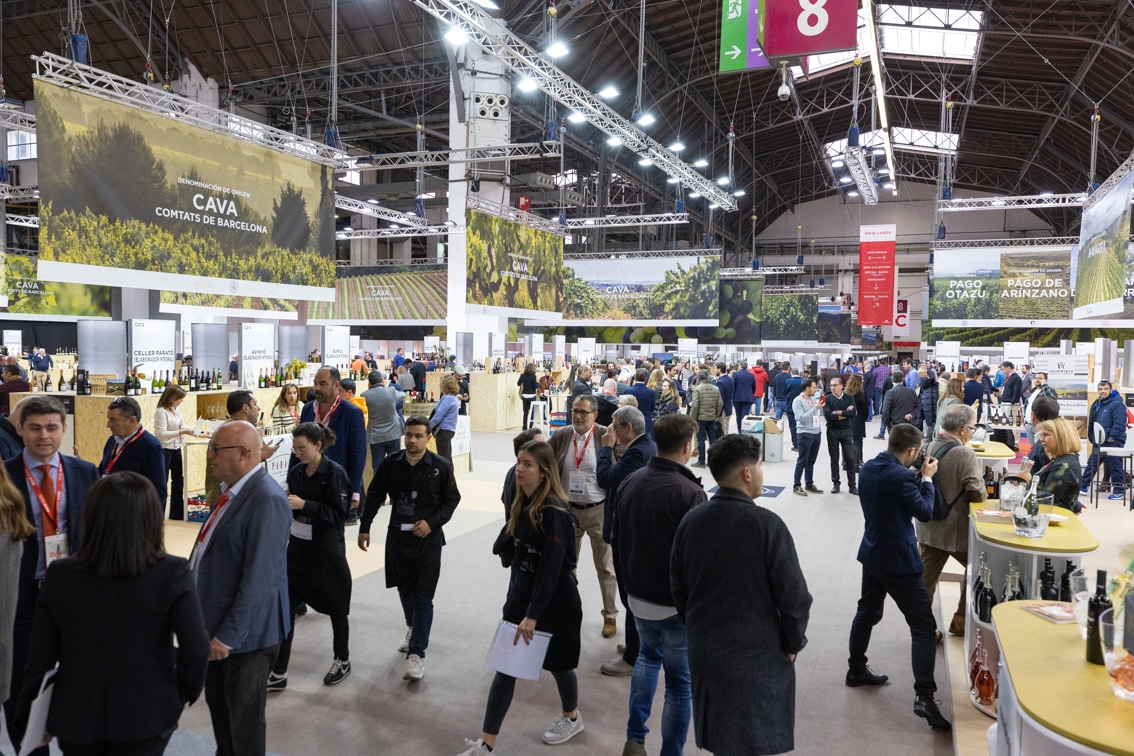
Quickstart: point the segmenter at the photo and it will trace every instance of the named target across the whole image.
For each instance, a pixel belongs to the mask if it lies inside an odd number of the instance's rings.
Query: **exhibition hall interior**
[[[1134,399],[1134,246],[1134,3],[1122,0],[109,0],[0,0],[0,197],[4,227],[0,295],[0,754],[361,754],[475,756],[698,754],[982,755],[1134,754]]]

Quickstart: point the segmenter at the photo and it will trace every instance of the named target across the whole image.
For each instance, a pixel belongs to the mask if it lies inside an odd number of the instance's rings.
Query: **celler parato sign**
[[[758,43],[769,59],[797,57],[841,50],[855,49],[857,45],[858,14],[859,0],[758,0]]]

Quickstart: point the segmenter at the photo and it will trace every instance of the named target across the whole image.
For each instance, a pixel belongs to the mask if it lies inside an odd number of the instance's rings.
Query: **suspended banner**
[[[874,326],[893,325],[894,316],[896,253],[896,224],[884,225],[862,226],[860,230],[860,258],[858,320],[861,326]]]
[[[466,210],[467,286],[467,313],[516,317],[540,317],[545,320],[560,320],[564,309],[564,239],[554,234],[473,210]]]
[[[770,65],[759,44],[759,20],[757,0],[723,0],[722,7],[721,38],[719,54],[719,72],[750,70],[769,67]]]
[[[1134,188],[1134,172],[1130,172],[1101,198],[1093,197],[1094,203],[1083,212],[1078,253],[1072,256],[1071,284],[1073,291],[1073,319],[1079,319],[1120,314],[1124,309],[1124,294],[1129,284],[1129,244],[1131,220],[1131,193]]]
[[[857,43],[859,0],[759,0],[757,12],[759,19],[759,44],[768,58],[799,57],[826,52],[856,49]]]
[[[761,329],[763,318],[764,282],[762,277],[747,280],[737,279],[721,280],[719,303],[719,323],[724,332],[719,336],[725,343],[755,345],[761,343],[762,334]]]
[[[254,135],[236,138],[102,97],[35,80],[40,199],[39,273],[46,280],[196,293],[286,299],[331,300],[334,295],[333,168],[256,144]]]
[[[718,326],[720,256],[697,256],[662,258],[629,257],[598,260],[566,260],[564,267],[564,309],[561,315],[565,325],[590,325],[626,327],[658,325],[660,321],[687,326]],[[547,324],[549,319],[539,317],[528,320],[529,325]]]
[[[2,253],[3,263],[0,297],[0,313],[72,320],[73,316],[93,318],[98,317],[109,318],[111,314],[111,288],[103,286],[90,286],[80,283],[64,283],[41,281],[38,276],[36,259]]]
[[[818,338],[819,307],[817,294],[804,294],[794,295],[765,293],[763,300],[763,313],[762,334],[764,342],[816,342]]]
[[[910,331],[909,324],[909,299],[901,299],[896,301],[895,306],[895,313],[892,332],[892,336],[896,339],[909,336]]]
[[[433,325],[446,323],[448,282],[447,263],[429,265],[356,267],[339,267],[336,272],[336,297],[334,302],[310,302],[309,323],[327,322],[364,325]]]

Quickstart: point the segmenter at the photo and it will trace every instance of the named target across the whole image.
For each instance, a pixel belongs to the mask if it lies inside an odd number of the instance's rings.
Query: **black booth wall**
[[[22,342],[25,352],[34,347],[42,347],[50,354],[55,353],[62,349],[73,350],[77,349],[77,323],[71,322],[18,321],[5,319],[0,322],[0,330],[20,330],[22,334]]]

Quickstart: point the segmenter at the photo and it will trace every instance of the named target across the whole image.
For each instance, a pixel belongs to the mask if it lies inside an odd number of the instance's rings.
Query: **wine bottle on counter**
[[[59,377],[58,379],[57,390],[62,393],[65,389],[65,382],[63,376],[63,372],[61,369],[59,372]]]
[[[1107,595],[1106,587],[1107,581],[1106,570],[1097,570],[1096,593],[1088,599],[1087,610],[1087,638],[1086,657],[1087,661],[1094,664],[1103,665],[1105,661],[1101,645],[1101,636],[1099,622],[1099,617],[1102,612],[1113,607]]]

